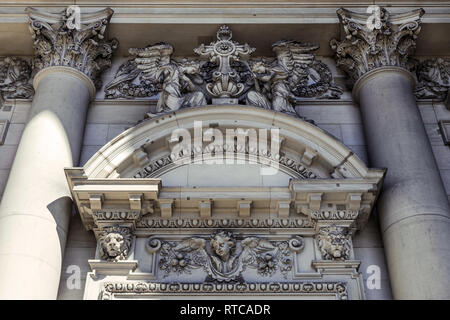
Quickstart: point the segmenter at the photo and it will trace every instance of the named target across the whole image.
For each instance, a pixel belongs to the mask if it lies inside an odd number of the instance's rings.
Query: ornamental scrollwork
[[[292,252],[299,252],[303,247],[303,238],[297,237],[293,240],[276,242],[257,237],[247,237],[239,241],[233,233],[221,230],[213,233],[209,239],[201,237],[191,237],[178,242],[168,242],[153,238],[148,239],[147,250],[152,253],[158,251],[160,256],[159,267],[167,276],[172,273],[181,274],[190,274],[193,269],[203,268],[211,279],[221,282],[239,281],[241,274],[247,267],[255,269],[259,275],[270,277],[278,270],[285,278],[292,269]]]
[[[31,68],[27,61],[18,57],[4,57],[0,59],[0,101],[7,99],[15,99],[19,98],[24,99],[28,99],[32,97],[34,93],[33,87],[30,83],[31,72]]]
[[[101,81],[100,76],[103,71],[111,66],[111,61],[112,55],[118,46],[118,42],[116,39],[108,40],[106,33],[113,11],[109,8],[93,14],[95,18],[91,18],[84,22],[84,15],[81,16],[81,25],[79,31],[71,26],[70,12],[66,10],[55,14],[43,13],[33,8],[27,8],[27,12],[29,17],[29,28],[34,41],[33,46],[35,51],[34,68],[37,71],[47,67],[58,66],[72,67],[80,71],[92,79],[97,88],[101,87]]]
[[[131,247],[131,243],[133,235],[130,228],[121,226],[110,226],[108,227],[104,227],[102,231],[99,234],[99,251],[101,259],[114,262],[127,259]]]
[[[145,98],[160,94],[156,109],[156,114],[169,112],[184,108],[212,104],[245,104],[295,115],[294,105],[299,100],[306,98],[323,98],[336,99],[341,96],[342,90],[334,84],[333,77],[328,67],[320,61],[316,60],[313,51],[319,49],[317,45],[284,40],[276,42],[272,47],[277,59],[269,58],[251,58],[254,48],[247,44],[240,44],[232,40],[232,31],[226,26],[221,26],[216,35],[217,40],[208,45],[202,44],[193,50],[201,59],[173,58],[174,49],[170,44],[162,42],[141,49],[133,48],[128,51],[134,57],[120,66],[115,78],[106,87],[105,98]]]
[[[450,88],[450,60],[447,60],[440,58],[429,59],[419,63],[416,68],[416,73],[418,84],[415,93],[416,97],[420,99],[445,99]]]
[[[337,12],[345,37],[340,41],[333,38],[330,42],[330,46],[335,52],[337,66],[342,68],[346,72],[349,77],[349,85],[352,86],[361,76],[370,71],[379,67],[392,66],[401,67],[409,70],[412,66],[409,59],[416,47],[416,40],[421,29],[420,25],[422,16],[424,13],[423,9],[414,10],[408,13],[392,15],[386,9],[381,8],[380,27],[372,30],[368,28],[367,21],[369,15],[357,13],[341,8]]]
[[[324,260],[348,260],[350,256],[350,240],[347,228],[338,226],[321,227],[317,236],[318,245],[321,253]]]

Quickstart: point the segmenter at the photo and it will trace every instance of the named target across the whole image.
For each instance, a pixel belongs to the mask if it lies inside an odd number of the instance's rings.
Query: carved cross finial
[[[244,90],[244,84],[240,83],[239,84],[238,73],[230,64],[234,61],[239,61],[242,59],[248,59],[251,54],[255,51],[255,48],[250,47],[247,43],[243,45],[231,40],[232,38],[232,31],[225,25],[220,27],[216,35],[218,40],[206,46],[203,44],[194,50],[195,53],[215,64],[218,65],[217,69],[213,72],[212,81],[206,85],[206,90],[212,97],[223,98],[238,97]]]

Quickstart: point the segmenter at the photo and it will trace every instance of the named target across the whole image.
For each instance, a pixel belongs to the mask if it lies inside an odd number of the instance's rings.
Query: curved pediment
[[[151,225],[163,227],[175,223],[175,214],[182,214],[184,220],[196,227],[198,217],[202,219],[216,219],[220,222],[258,217],[262,228],[267,223],[272,226],[272,218],[289,219],[279,224],[280,229],[284,225],[318,227],[321,223],[310,221],[335,220],[346,226],[356,225],[358,228],[366,222],[381,186],[384,170],[370,169],[349,149],[333,137],[314,125],[296,118],[276,112],[248,106],[235,105],[231,106],[209,106],[184,109],[147,120],[117,136],[102,148],[81,168],[67,168],[66,173],[73,197],[86,227],[96,229],[102,222],[117,219],[132,222],[138,228],[147,228]],[[254,144],[254,137],[258,141],[264,141],[264,131],[271,144]],[[244,137],[240,135],[227,139],[230,133],[243,133]]]
[[[348,148],[336,139],[319,128],[303,120],[276,112],[253,107],[238,105],[234,106],[210,106],[184,109],[147,120],[117,136],[97,152],[84,166],[84,172],[88,178],[158,178],[187,165],[198,165],[199,161],[206,165],[216,160],[215,165],[219,171],[221,166],[217,164],[218,154],[211,152],[211,142],[199,141],[194,132],[195,122],[200,123],[204,139],[205,132],[209,129],[222,131],[224,141],[217,143],[223,146],[223,168],[229,170],[230,156],[235,158],[234,165],[238,165],[238,161],[249,164],[274,167],[286,175],[294,179],[339,178],[365,178],[382,176],[382,171],[368,169],[362,161]],[[270,153],[271,150],[249,150],[249,137],[245,147],[241,148],[226,143],[226,130],[240,130],[254,129],[257,134],[266,129],[268,133],[268,141],[272,129],[279,129],[280,155]],[[191,136],[191,150],[190,155],[177,153],[175,158],[174,146],[180,145],[180,139],[173,138],[173,131],[186,128]]]

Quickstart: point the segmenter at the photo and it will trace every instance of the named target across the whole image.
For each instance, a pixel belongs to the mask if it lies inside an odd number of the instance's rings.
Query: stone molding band
[[[80,71],[76,69],[71,67],[61,66],[51,66],[53,67],[48,67],[41,70],[36,74],[33,80],[33,86],[36,91],[38,86],[38,85],[41,80],[48,75],[54,73],[63,73],[71,76],[79,80],[85,84],[89,91],[91,101],[95,98],[96,89],[93,81],[86,75]]]
[[[393,66],[383,66],[385,67],[380,67],[367,72],[358,79],[355,84],[352,91],[352,96],[355,101],[359,103],[359,94],[360,90],[364,85],[364,84],[372,79],[376,76],[382,73],[391,72],[404,74],[408,79],[411,83],[413,91],[416,86],[416,80],[412,73],[406,69],[401,67]]]

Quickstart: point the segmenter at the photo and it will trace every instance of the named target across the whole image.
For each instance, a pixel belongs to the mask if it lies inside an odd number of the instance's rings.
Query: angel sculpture
[[[135,61],[138,69],[142,70],[142,79],[162,83],[162,90],[156,108],[157,113],[176,111],[181,108],[195,106],[206,105],[206,100],[204,94],[197,88],[203,81],[199,75],[200,69],[200,65],[195,61],[190,61],[184,60],[181,62],[177,62],[171,59],[173,48],[170,44],[161,42],[142,49],[134,48],[129,49],[129,53],[137,56],[134,61]]]
[[[25,98],[30,98],[34,93],[33,87],[29,82],[31,74],[31,69],[27,62],[19,58],[8,57],[0,59],[0,107],[2,100],[6,99]]]
[[[293,103],[301,97],[310,97],[315,96],[331,98],[337,98],[342,92],[340,89],[332,85],[332,75],[326,65],[319,61],[315,60],[315,56],[309,52],[316,50],[320,46],[302,42],[282,40],[272,44],[272,48],[278,58],[270,64],[267,60],[263,60],[251,63],[251,69],[255,82],[255,90],[248,91],[247,98],[247,104],[286,113],[295,114]],[[330,89],[333,93],[325,95]]]

